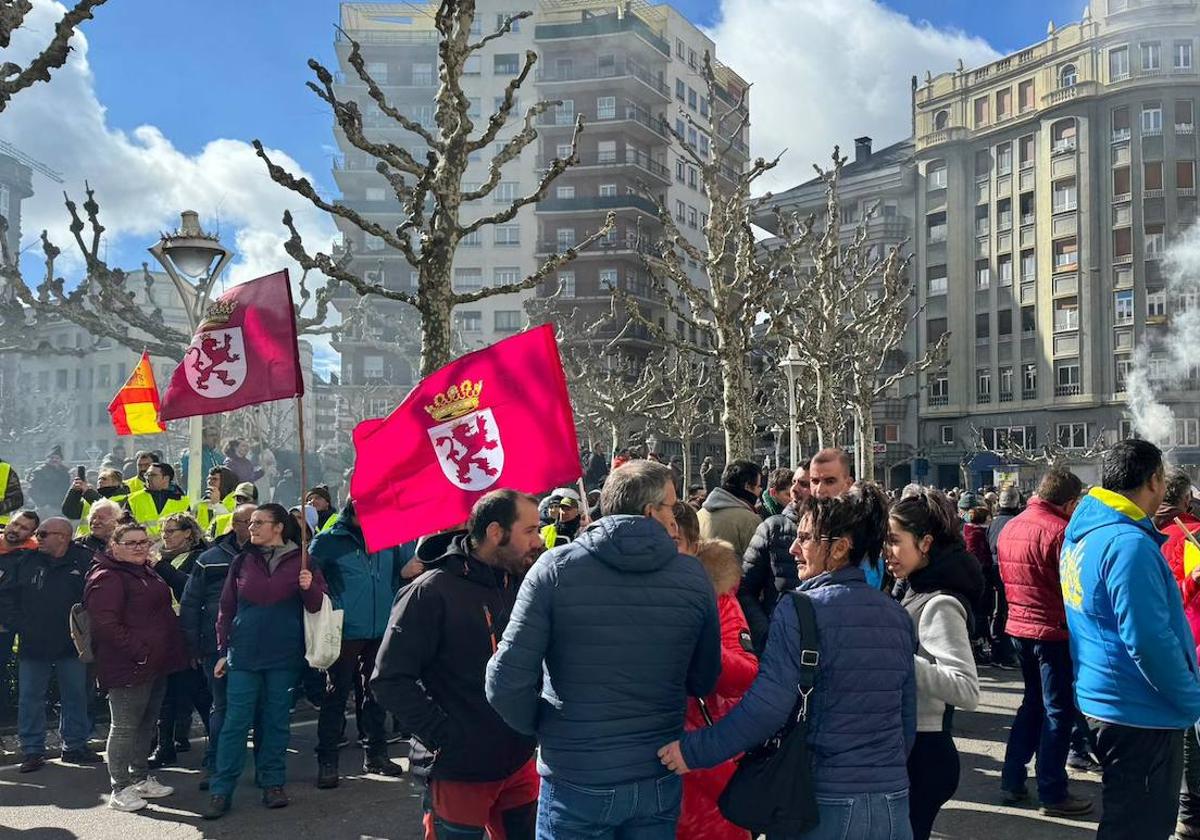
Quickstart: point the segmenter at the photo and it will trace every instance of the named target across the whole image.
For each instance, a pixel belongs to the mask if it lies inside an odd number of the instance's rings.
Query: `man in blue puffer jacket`
[[[488,664],[486,687],[489,703],[516,732],[536,735],[541,749],[537,769],[543,778],[538,813],[539,837],[592,835],[600,831],[632,832],[647,840],[674,839],[682,792],[681,780],[662,769],[657,757],[658,747],[682,734],[687,695],[704,696],[714,688],[720,669],[719,619],[712,585],[697,560],[679,553],[673,541],[675,490],[671,469],[652,461],[638,459],[612,471],[600,495],[603,518],[568,545],[547,551],[527,574],[497,653]]]
[[[1167,539],[1155,529],[1151,517],[1162,503],[1166,490],[1162,453],[1150,442],[1132,439],[1119,442],[1103,456],[1101,488],[1094,488],[1077,506],[1067,526],[1060,561],[1060,576],[1070,640],[1078,705],[1088,721],[1103,772],[1103,814],[1097,838],[1169,837],[1176,826],[1182,770],[1183,731],[1200,720],[1200,686],[1194,640],[1184,613],[1179,589],[1159,547]]]
[[[402,768],[388,758],[385,713],[368,685],[379,648],[387,626],[393,600],[406,575],[413,576],[419,571],[419,564],[407,566],[398,547],[368,554],[352,501],[346,504],[333,524],[315,536],[311,544],[311,557],[324,574],[334,608],[343,610],[343,637],[340,657],[326,672],[326,691],[321,703],[316,751],[318,762],[317,788],[328,789],[338,786],[338,747],[343,732],[347,699],[357,680],[363,698],[360,723],[367,740],[363,772],[394,776],[402,775]]]

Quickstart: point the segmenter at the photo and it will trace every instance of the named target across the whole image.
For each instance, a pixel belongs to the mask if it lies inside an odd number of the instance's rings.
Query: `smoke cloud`
[[[1167,309],[1170,320],[1164,339],[1151,347],[1143,340],[1132,358],[1133,368],[1127,379],[1127,405],[1134,432],[1159,446],[1169,445],[1175,430],[1175,415],[1173,410],[1161,400],[1161,390],[1183,382],[1193,376],[1200,362],[1197,352],[1200,344],[1200,225],[1192,225],[1164,254],[1163,268],[1166,281]],[[1152,355],[1156,364],[1150,364]]]

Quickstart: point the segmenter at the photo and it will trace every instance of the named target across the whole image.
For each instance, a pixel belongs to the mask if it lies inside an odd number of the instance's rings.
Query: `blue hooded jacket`
[[[1194,641],[1183,611],[1180,592],[1159,547],[1165,540],[1145,514],[1122,495],[1096,487],[1079,504],[1068,524],[1060,560],[1060,576],[1075,671],[1077,703],[1084,714],[1111,723],[1144,728],[1184,729],[1200,721],[1200,690]]]
[[[348,523],[348,517],[342,515],[325,530],[318,533],[311,543],[310,554],[325,576],[334,608],[343,610],[343,638],[347,640],[368,640],[381,639],[386,631],[393,601],[400,584],[400,572],[406,561],[398,547],[372,553],[367,553],[361,529]]]
[[[679,553],[667,530],[652,518],[625,515],[603,517],[571,543],[544,553],[525,577],[498,650],[487,665],[486,692],[490,704],[515,731],[538,737],[540,774],[580,785],[604,786],[657,778],[667,775],[656,754],[659,748],[682,734],[687,696],[706,695],[713,690],[720,671],[720,629],[714,589],[699,560]]]

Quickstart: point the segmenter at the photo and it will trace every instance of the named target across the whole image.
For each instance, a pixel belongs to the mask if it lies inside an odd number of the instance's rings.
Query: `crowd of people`
[[[98,488],[73,486],[83,523],[22,509],[9,518],[0,549],[0,647],[7,658],[18,635],[20,771],[33,773],[46,762],[46,697],[52,677],[58,684],[63,762],[101,762],[86,742],[94,724],[93,683],[106,692],[110,719],[106,756],[114,809],[131,811],[174,792],[149,772],[176,761],[196,712],[208,733],[202,785],[210,792],[204,817],[217,820],[234,804],[252,732],[256,782],[266,808],[286,807],[286,760],[292,704],[305,691],[319,706],[315,786],[338,787],[340,747],[352,696],[368,773],[401,774],[388,752],[388,715],[411,740],[410,767],[424,781],[425,838],[614,838],[746,840],[751,832],[725,819],[719,801],[743,754],[780,736],[798,713],[804,716],[818,824],[802,834],[768,834],[769,840],[925,840],[960,781],[954,714],[980,703],[980,667],[1019,668],[1025,690],[1010,731],[995,801],[1016,807],[1032,802],[1027,769],[1034,760],[1037,805],[1044,814],[1069,819],[1091,815],[1095,803],[1070,791],[1067,768],[1101,773],[1100,838],[1200,838],[1200,668],[1200,547],[1191,480],[1148,442],[1128,439],[1105,452],[1095,488],[1061,466],[1048,469],[1027,501],[1016,487],[947,493],[913,484],[894,493],[854,478],[846,451],[824,449],[799,468],[767,471],[746,460],[726,464],[716,483],[684,488],[668,463],[622,453],[610,463],[584,458],[584,482],[537,497],[502,488],[478,498],[465,524],[386,551],[369,553],[351,500],[338,508],[328,490],[314,487],[296,509],[257,501],[245,465],[210,464],[208,507],[180,503],[169,464],[138,464],[137,483],[102,475]],[[319,611],[326,594],[345,615],[341,655],[323,674],[306,667],[303,615]],[[817,640],[804,638],[798,599],[812,606]]]

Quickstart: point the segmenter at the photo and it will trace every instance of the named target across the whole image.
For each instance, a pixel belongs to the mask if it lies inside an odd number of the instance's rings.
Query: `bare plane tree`
[[[39,81],[50,82],[52,71],[60,68],[65,64],[71,48],[69,43],[77,28],[85,21],[93,18],[93,10],[107,0],[80,0],[56,23],[54,34],[49,42],[23,67],[13,62],[0,63],[0,113],[4,110],[15,95]],[[13,32],[22,26],[33,5],[31,0],[0,0],[0,49],[9,49]]]
[[[1067,447],[1055,436],[1053,427],[1048,425],[1045,430],[1045,441],[1042,445],[1028,447],[1014,439],[1011,434],[1004,434],[1001,441],[1001,429],[994,429],[992,445],[988,445],[984,433],[973,425],[971,427],[973,438],[979,441],[983,447],[981,451],[991,452],[1007,460],[1023,464],[1051,467],[1064,466],[1070,462],[1093,461],[1099,459],[1110,447],[1103,427],[1087,447]]]
[[[613,292],[623,300],[633,320],[646,328],[658,341],[712,361],[721,385],[721,421],[727,460],[751,457],[755,441],[754,381],[750,373],[755,324],[762,318],[784,317],[772,282],[780,263],[777,253],[759,249],[752,224],[753,213],[770,195],[751,200],[750,193],[755,181],[778,164],[780,158],[754,160],[745,171],[729,163],[749,121],[746,88],[732,105],[722,101],[711,57],[705,54],[702,71],[709,107],[707,123],[699,124],[689,110],[679,109],[685,123],[711,137],[711,151],[705,155],[670,125],[666,125],[685,158],[699,170],[702,187],[711,204],[704,230],[706,247],[700,249],[686,240],[669,209],[658,202],[658,216],[664,230],[656,255],[645,257],[653,290],[675,319],[706,340],[692,342],[664,329],[642,312],[636,300],[620,290]],[[700,265],[705,279],[697,280],[687,272],[688,259]],[[647,196],[658,201],[647,189]]]
[[[470,156],[492,148],[517,106],[518,92],[538,60],[535,53],[527,50],[521,70],[509,83],[497,108],[479,133],[470,115],[471,105],[463,87],[466,61],[489,44],[509,33],[515,23],[533,15],[529,10],[506,17],[493,33],[472,41],[471,31],[476,11],[476,0],[442,0],[433,19],[439,36],[439,88],[434,101],[433,127],[407,117],[389,101],[369,71],[359,44],[351,38],[348,59],[379,112],[426,147],[420,156],[399,144],[368,138],[360,103],[338,97],[332,73],[314,59],[307,62],[317,78],[307,86],[332,109],[337,125],[351,144],[376,161],[376,171],[386,179],[406,217],[394,228],[374,222],[346,205],[323,200],[307,179],[297,178],[270,160],[259,140],[253,141],[273,180],[399,252],[419,276],[415,292],[366,281],[326,253],[310,253],[303,244],[288,213],[282,221],[292,233],[286,249],[305,269],[316,269],[361,295],[405,303],[418,312],[421,338],[421,375],[427,375],[452,359],[451,318],[454,306],[530,289],[574,258],[575,253],[603,237],[612,226],[612,215],[605,226],[569,250],[549,256],[530,276],[513,283],[467,292],[455,292],[452,283],[453,261],[460,242],[484,229],[512,221],[522,209],[543,197],[550,184],[567,168],[578,162],[577,147],[584,120],[577,120],[569,155],[551,160],[533,191],[504,204],[499,210],[467,220],[463,205],[490,197],[500,184],[503,167],[537,139],[537,117],[561,102],[542,100],[526,110],[519,130],[502,144],[490,161],[488,179],[476,189],[463,189]]]
[[[56,273],[56,263],[62,252],[43,230],[41,237],[44,271],[37,286],[30,286],[23,277],[17,256],[8,249],[7,220],[0,216],[0,352],[29,353],[51,352],[65,355],[86,356],[94,350],[91,344],[76,348],[50,344],[43,328],[55,323],[70,323],[85,329],[93,341],[107,339],[138,353],[145,349],[149,354],[180,362],[193,336],[164,322],[163,307],[170,304],[161,297],[161,284],[156,284],[147,263],[137,273],[109,267],[102,256],[104,227],[100,220],[100,206],[91,187],[86,187],[86,199],[82,206],[83,214],[70,196],[65,195],[65,205],[71,220],[69,228],[85,268],[84,276],[69,290],[65,278]],[[310,287],[306,270],[299,280],[295,303],[298,332],[308,335],[332,334],[338,327],[327,324],[329,306],[336,286],[330,282],[316,291]],[[184,293],[208,295],[212,288],[203,282]],[[145,294],[137,295],[139,285]]]
[[[646,368],[651,371],[653,391],[659,400],[645,407],[645,413],[654,429],[680,441],[682,448],[682,481],[685,494],[692,480],[692,448],[694,443],[719,428],[717,407],[720,403],[721,395],[717,380],[713,373],[714,365],[711,360],[668,349],[665,358],[652,361]]]

